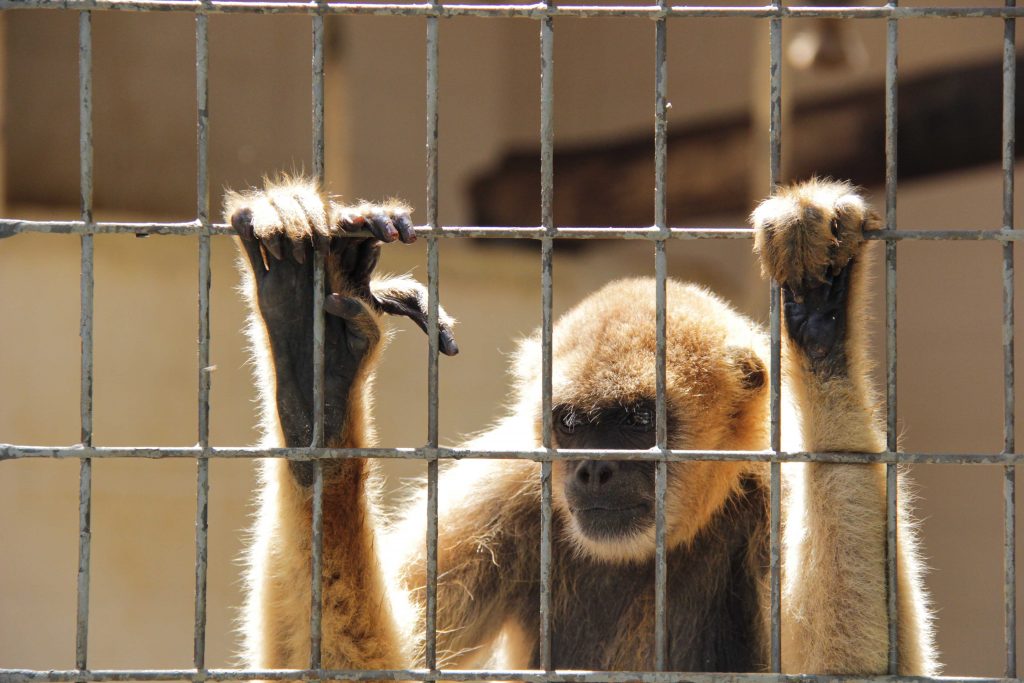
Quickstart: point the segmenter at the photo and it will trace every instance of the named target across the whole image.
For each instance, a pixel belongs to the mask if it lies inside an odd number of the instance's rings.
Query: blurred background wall
[[[993,243],[902,242],[899,247],[899,412],[904,449],[920,451],[998,452],[1002,447],[1002,393],[1000,245]],[[197,241],[191,237],[98,236],[95,241],[95,445],[190,445],[196,442]],[[195,462],[106,460],[95,462],[89,663],[93,668],[191,666]],[[94,19],[96,219],[191,220],[196,214],[194,19],[187,13],[96,13]],[[327,171],[332,191],[351,198],[404,197],[422,211],[424,207],[425,22],[419,18],[344,17],[328,19]],[[210,201],[216,209],[224,187],[245,187],[278,170],[310,169],[310,23],[307,16],[210,17]],[[79,439],[79,241],[76,237],[26,234],[0,241],[0,443],[71,445]],[[536,153],[539,127],[539,48],[534,21],[465,18],[442,22],[440,75],[440,221],[468,225],[475,215],[468,188],[512,150]],[[0,667],[71,668],[74,664],[78,463],[38,460],[0,463]],[[2,15],[3,216],[36,219],[78,217],[77,15],[68,11],[8,11]],[[938,619],[938,638],[949,675],[1002,675],[1001,468],[918,465],[912,469]],[[441,364],[441,431],[445,444],[481,428],[501,412],[508,354],[540,321],[539,247],[447,241],[441,245],[441,299],[459,320],[460,355]],[[597,149],[652,133],[654,25],[646,19],[555,19],[555,148]],[[669,30],[670,132],[755,111],[763,87],[766,22],[747,19],[673,20]],[[241,332],[245,313],[235,294],[234,246],[226,239],[213,239],[211,442],[220,447],[254,442],[254,396]],[[237,645],[232,622],[241,599],[239,562],[253,481],[251,462],[211,463],[208,666],[230,666]],[[898,226],[905,229],[996,228],[1001,225],[1001,175],[996,161],[918,177],[899,186]],[[380,369],[377,412],[382,446],[418,446],[426,441],[426,346],[419,330],[396,320],[397,334]],[[786,22],[785,34],[792,62],[784,78],[784,97],[796,102],[882,85],[885,22],[860,19],[845,26],[846,56],[836,68],[802,67],[795,39],[814,25]],[[900,23],[900,78],[987,60],[997,72],[1003,24],[998,20],[912,20]],[[670,275],[707,283],[756,319],[766,320],[767,296],[744,240],[670,243]],[[619,276],[653,273],[653,248],[647,243],[601,242],[556,250],[555,313],[565,310],[594,287]],[[767,190],[760,155],[723,160],[751,178],[732,189],[747,207]],[[424,246],[386,248],[382,269],[425,276]],[[669,158],[678,182],[701,184],[709,170],[681,154]],[[674,219],[685,225],[742,225],[745,210]],[[421,464],[389,464],[389,491],[423,473]],[[784,124],[783,141],[800,138],[800,128]],[[949,97],[949,116],[971,104]],[[623,221],[610,203],[605,225]],[[847,134],[843,121],[834,122],[835,141]],[[1001,92],[986,93],[998,111]],[[951,139],[933,140],[938,155]]]

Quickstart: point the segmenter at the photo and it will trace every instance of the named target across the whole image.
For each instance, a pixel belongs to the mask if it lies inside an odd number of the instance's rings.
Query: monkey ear
[[[862,230],[865,232],[884,229],[885,225],[885,220],[873,209],[871,209],[866,216]]]
[[[730,347],[729,351],[733,367],[740,377],[740,384],[744,389],[754,392],[761,390],[768,382],[768,373],[763,361],[752,348],[741,347]]]

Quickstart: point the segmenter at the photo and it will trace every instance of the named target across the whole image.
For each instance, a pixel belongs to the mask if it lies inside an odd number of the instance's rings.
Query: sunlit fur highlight
[[[750,361],[758,363],[763,372],[767,343],[762,332],[715,295],[700,286],[667,281],[666,401],[677,428],[669,434],[669,448],[699,450],[764,448],[767,384],[749,389],[742,384]],[[654,282],[646,277],[610,283],[559,319],[553,334],[552,403],[572,405],[586,412],[607,405],[611,401],[624,404],[655,397],[655,333]],[[666,498],[666,537],[670,547],[689,542],[737,489],[740,474],[750,469],[746,463],[671,463]],[[563,483],[564,466],[554,466],[553,504],[569,519],[570,539],[582,552],[604,560],[616,562],[644,561],[654,552],[654,525],[613,540],[597,540],[580,533],[566,506]],[[539,341],[535,336],[523,342],[516,358],[519,404],[534,415],[534,430],[539,442],[540,414],[529,407],[540,393]]]
[[[783,466],[783,671],[789,673],[884,674],[887,654],[884,573],[884,467],[869,465],[788,464]],[[516,616],[537,607],[525,597],[537,582],[541,465],[530,461],[469,460],[442,466],[439,507],[438,576],[438,667],[530,667],[537,634]],[[783,281],[812,278],[828,267],[852,267],[848,343],[849,371],[845,377],[821,380],[788,338],[783,345],[784,449],[878,451],[884,448],[876,395],[870,384],[865,324],[867,251],[859,233],[878,224],[861,196],[848,184],[817,180],[781,190],[754,211],[755,243],[764,273]],[[424,667],[426,493],[421,488],[393,521],[384,519],[376,505],[373,464],[349,460],[345,477],[327,484],[324,501],[324,666],[334,668]],[[755,450],[768,447],[768,345],[763,330],[701,287],[668,281],[667,405],[677,427],[669,436],[670,448]],[[242,617],[245,667],[302,668],[309,662],[309,493],[297,485],[283,460],[262,462],[256,513],[247,555],[247,601]],[[648,278],[614,282],[589,297],[555,323],[553,400],[585,409],[654,396],[654,282]],[[741,475],[767,482],[766,464],[691,461],[670,464],[666,510],[669,552],[692,545],[710,521],[739,510]],[[938,672],[916,535],[901,488],[899,539],[900,674],[932,675]],[[466,445],[473,449],[518,450],[540,446],[540,335],[522,342],[512,367],[513,384],[506,415]],[[260,209],[264,232],[327,231],[338,216],[377,208],[344,207],[328,200],[309,182],[292,178],[285,194],[305,201],[282,199],[277,188],[229,196],[225,217],[247,204],[268,202],[282,217]],[[617,542],[594,542],[574,530],[561,487],[562,469],[556,462],[552,487],[556,518],[564,530],[558,538],[592,572],[647,563],[654,548],[651,527]],[[254,308],[248,329],[262,404],[263,446],[281,444],[274,404],[274,374],[250,276],[243,269],[243,292]],[[609,634],[604,647],[611,669],[647,669],[654,613],[645,614],[642,627]],[[356,447],[373,444],[370,381],[381,343],[367,361],[351,423],[331,444]],[[767,568],[759,578],[760,640],[755,659],[767,666]],[[562,576],[566,590],[553,596],[553,610],[587,598],[574,588],[584,582]],[[302,227],[299,217],[318,201],[324,214]],[[759,370],[766,372],[762,382],[748,381]]]

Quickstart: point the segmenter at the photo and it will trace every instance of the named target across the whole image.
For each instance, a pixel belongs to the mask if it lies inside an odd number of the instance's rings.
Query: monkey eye
[[[840,222],[838,218],[833,218],[830,223],[830,229],[834,239],[835,239],[838,244],[839,237],[841,233],[841,226]]]
[[[641,408],[629,413],[627,420],[627,424],[641,429],[648,430],[653,428],[655,419],[653,411],[648,408]]]
[[[567,433],[573,433],[576,427],[581,423],[581,420],[574,412],[566,411],[561,413],[558,419],[558,423],[562,430]]]

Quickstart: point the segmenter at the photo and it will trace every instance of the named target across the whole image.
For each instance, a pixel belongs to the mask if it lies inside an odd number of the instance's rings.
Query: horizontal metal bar
[[[423,669],[382,670],[253,670],[211,669],[199,671],[194,669],[116,670],[55,670],[45,671],[14,669],[0,669],[0,683],[135,681],[163,681],[192,680],[197,677],[213,681],[250,680],[405,680],[427,681],[437,677],[450,681],[476,681],[503,680],[529,683],[837,683],[1023,683],[1021,678],[894,676],[890,675],[878,676],[744,673],[558,670],[547,672],[536,670],[431,670]]]
[[[177,458],[219,458],[223,459],[278,458],[301,461],[359,458],[382,459],[445,460],[482,459],[552,461],[562,460],[659,461],[804,462],[848,463],[945,464],[1010,465],[1024,463],[1024,453],[954,453],[890,452],[874,453],[832,452],[718,451],[657,449],[643,450],[571,449],[485,450],[443,447],[395,448],[297,448],[213,447],[204,449],[199,447],[55,447],[0,444],[0,461],[39,458],[69,459],[98,458],[135,458],[154,459]]]
[[[135,11],[174,11],[216,13],[280,14],[348,14],[379,15],[512,17],[538,19],[561,16],[582,17],[647,17],[652,19],[698,17],[745,17],[749,18],[792,17],[824,17],[862,19],[895,18],[1014,18],[1024,16],[1024,7],[918,7],[888,6],[834,7],[729,6],[722,7],[704,6],[619,5],[615,6],[573,5],[550,6],[546,3],[510,4],[465,4],[334,2],[285,2],[218,0],[207,2],[200,0],[0,0],[0,9],[80,9]]]
[[[495,226],[440,226],[436,229],[424,225],[413,228],[419,236],[426,237],[433,235],[450,238],[543,239],[548,236],[558,239],[635,239],[655,241],[663,239],[752,239],[753,230],[745,227],[671,227],[663,231],[656,227],[556,227],[549,230],[543,227]],[[193,236],[206,234],[232,236],[234,231],[227,224],[211,224],[206,228],[198,221],[170,223],[138,222],[100,222],[88,224],[82,221],[32,221],[16,219],[0,219],[0,238],[23,233],[74,234],[134,234],[138,236],[159,235]],[[1024,241],[1024,229],[1001,230],[997,229],[956,229],[952,230],[880,230],[864,234],[866,239],[892,241],[919,240]],[[342,236],[369,237],[369,233],[353,232]]]
[[[154,234],[192,236],[206,234],[234,234],[225,224],[211,224],[207,230],[199,220],[173,223],[145,222],[96,222],[88,225],[82,221],[36,221],[16,219],[0,219],[0,238],[22,233],[79,234],[83,233],[104,234],[134,234],[142,236]]]

